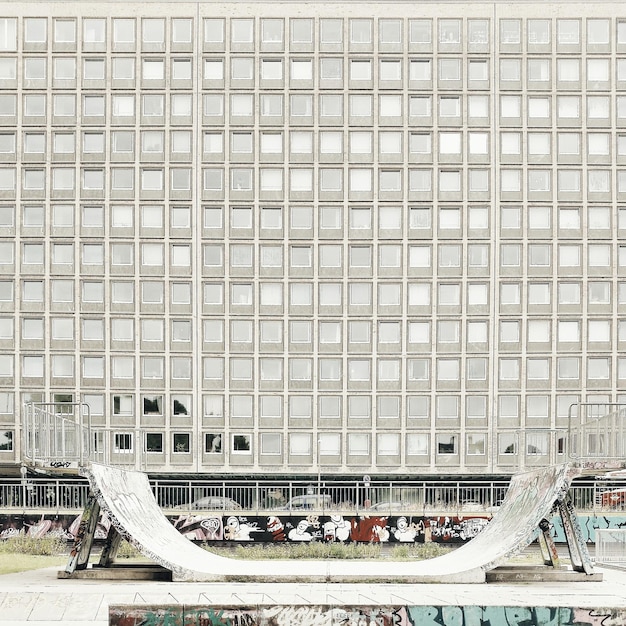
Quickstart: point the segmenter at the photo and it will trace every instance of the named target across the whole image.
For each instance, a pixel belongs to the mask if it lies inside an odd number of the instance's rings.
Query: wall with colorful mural
[[[265,543],[322,541],[331,542],[418,543],[427,542],[450,543],[463,543],[475,537],[488,523],[489,517],[435,516],[431,517],[400,515],[396,516],[364,515],[359,516],[339,515],[321,516],[313,514],[308,515],[282,514],[262,516],[239,515],[183,514],[169,517],[172,524],[183,534],[192,540],[213,542],[228,541]],[[59,536],[73,541],[80,523],[80,515],[30,514],[0,514],[0,540],[20,533],[35,537]],[[587,516],[583,515],[578,517],[584,537],[588,543],[595,543],[595,529],[613,529],[626,528],[626,516],[608,515]],[[552,534],[556,543],[565,543],[565,537],[560,517],[554,517],[552,528]],[[102,513],[96,531],[96,539],[105,539],[110,525],[107,517]]]
[[[339,626],[360,626],[364,624],[380,626],[558,626],[618,626],[626,623],[626,608],[607,609],[603,608],[549,607],[475,606],[395,606],[391,607],[373,606],[286,606],[210,607],[177,605],[164,607],[111,605],[109,609],[109,626]]]
[[[306,542],[317,541],[332,542],[407,543],[423,542],[462,543],[473,538],[487,525],[490,518],[442,516],[437,517],[387,516],[374,515],[370,516],[271,515],[267,516],[231,515],[226,516],[212,515],[185,514],[169,518],[171,523],[190,540],[216,542],[224,541],[268,543],[281,542]],[[58,515],[0,515],[0,540],[21,533],[36,537],[54,535],[74,539],[80,523],[80,516]],[[102,514],[96,530],[96,539],[105,539],[110,525],[107,517]]]

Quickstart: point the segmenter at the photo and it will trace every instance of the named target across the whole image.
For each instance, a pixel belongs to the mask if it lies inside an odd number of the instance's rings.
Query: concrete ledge
[[[496,582],[500,583],[533,582],[598,582],[602,581],[603,577],[602,573],[585,574],[584,572],[577,572],[570,569],[562,568],[554,568],[550,566],[523,566],[505,566],[499,567],[486,573],[486,582],[491,583]]]
[[[171,571],[161,567],[150,564],[146,566],[142,565],[128,565],[130,566],[118,565],[109,568],[97,567],[92,567],[82,570],[77,570],[73,573],[69,573],[63,570],[57,572],[57,579],[99,580],[122,580],[137,581],[141,580],[162,581],[172,582],[172,575]]]

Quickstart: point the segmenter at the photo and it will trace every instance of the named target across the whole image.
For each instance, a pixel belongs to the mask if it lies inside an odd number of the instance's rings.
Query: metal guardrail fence
[[[626,564],[626,529],[596,529],[595,534],[595,555],[594,559],[596,563],[613,563]]]
[[[23,462],[34,466],[75,469],[89,461],[131,469],[147,471],[160,464],[160,456],[155,456],[147,446],[143,430],[139,428],[92,427],[89,407],[86,403],[27,403],[24,407],[24,422],[22,446]],[[593,468],[623,467],[626,457],[626,405],[610,403],[578,403],[571,406],[568,415],[568,429],[519,429],[504,433],[506,448],[500,452],[517,472],[570,461]],[[430,504],[432,496],[415,494],[425,505]],[[498,500],[490,497],[489,501],[492,506]]]
[[[597,462],[605,465],[610,463],[623,464],[626,457],[626,405],[618,403],[580,403],[571,405],[568,416],[568,440],[567,447],[569,459],[578,461]]]
[[[381,514],[411,513],[415,515],[446,514],[493,514],[504,498],[508,485],[508,481],[479,481],[441,482],[421,481],[359,482],[257,481],[151,480],[151,484],[158,502],[166,513],[211,511],[242,512],[249,514],[263,514],[269,511],[298,511],[313,510],[320,513],[339,511],[350,513],[377,512]],[[86,481],[67,479],[32,478],[24,479],[0,480],[0,512],[51,511],[60,513],[81,511],[87,500],[89,488]],[[570,494],[576,510],[583,513],[598,511],[605,512],[626,513],[626,482],[619,483],[605,480],[590,480],[572,485]]]
[[[90,410],[88,404],[70,403],[28,403],[24,405],[22,451],[24,458],[33,461],[45,459],[70,465],[75,464],[81,464],[89,457],[91,445],[90,426]]]

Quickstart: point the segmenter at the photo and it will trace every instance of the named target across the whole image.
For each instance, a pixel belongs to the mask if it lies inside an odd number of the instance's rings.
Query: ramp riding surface
[[[398,582],[453,582],[457,583],[484,582],[486,573],[526,547],[535,538],[540,520],[549,516],[555,502],[564,499],[574,474],[568,465],[554,466],[520,474],[513,477],[505,499],[489,524],[477,537],[452,552],[429,560],[405,562],[337,560],[320,561],[294,560],[251,561],[231,559],[210,553],[188,540],[167,520],[155,499],[146,474],[93,463],[82,469],[100,505],[120,534],[147,557],[172,571],[173,580],[202,581],[218,581],[229,580],[337,582],[377,581]]]

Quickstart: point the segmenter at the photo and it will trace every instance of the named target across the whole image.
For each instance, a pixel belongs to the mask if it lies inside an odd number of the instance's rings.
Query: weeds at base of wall
[[[126,541],[125,540],[120,543],[118,550],[116,554],[116,558],[121,559],[132,559],[143,558],[143,556],[138,549]]]
[[[419,544],[406,544],[394,545],[390,551],[390,560],[400,561],[407,560],[424,560],[434,558],[450,552],[452,548],[433,542]]]
[[[451,548],[435,543],[395,545],[384,551],[382,544],[352,543],[348,544],[308,542],[300,544],[278,544],[240,545],[225,547],[218,547],[201,544],[203,548],[218,555],[240,559],[261,560],[313,559],[317,560],[338,559],[353,559],[374,560],[383,559],[397,561],[429,559],[449,552]],[[35,538],[20,534],[0,541],[0,554],[18,554],[48,556],[57,556],[67,554],[68,544],[66,540],[60,537],[51,537]],[[116,555],[118,559],[133,559],[142,558],[141,553],[128,542],[122,541]]]
[[[0,554],[22,554],[46,556],[55,556],[67,553],[67,541],[63,538],[54,536],[50,537],[37,538],[28,536],[23,534],[19,534],[0,541]]]
[[[381,544],[350,543],[352,544],[307,542],[300,544],[287,544],[239,545],[234,548],[223,548],[202,544],[203,548],[220,556],[233,557],[238,559],[261,560],[275,559],[279,560],[298,559],[320,560],[333,559],[352,559],[375,560],[383,559],[397,561],[429,559],[449,552],[450,548],[434,543],[403,545],[396,545],[384,552]]]

